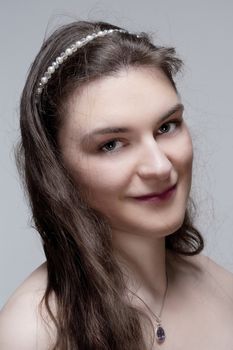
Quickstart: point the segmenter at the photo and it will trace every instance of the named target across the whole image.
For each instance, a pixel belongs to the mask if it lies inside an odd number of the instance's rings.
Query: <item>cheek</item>
[[[192,168],[193,158],[193,149],[192,140],[187,128],[185,128],[185,129],[178,139],[177,138],[170,149],[170,158],[174,166],[177,170],[179,173],[183,173],[188,175],[189,176],[191,172]]]
[[[125,178],[123,174],[115,168],[110,170],[108,166],[108,168],[102,167],[100,172],[99,168],[96,169],[92,167],[92,171],[85,171],[82,175],[77,178],[77,181],[81,181],[81,193],[83,193],[84,200],[88,203],[89,206],[99,211],[107,217],[111,218],[114,213],[117,209],[117,205],[123,196],[125,187]]]
[[[186,166],[187,168],[191,170],[193,161],[193,149],[192,140],[190,135],[187,129],[181,146],[181,148],[183,144],[184,150],[183,159],[184,167]]]
[[[100,159],[93,159],[88,161],[83,159],[72,166],[71,172],[74,179],[76,183],[80,185],[81,189],[86,196],[88,200],[97,202],[98,201],[110,201],[112,197],[120,196],[124,189],[126,185],[126,181],[127,175],[123,169],[127,170],[126,169],[125,165],[119,164],[112,159],[108,159],[105,163],[103,160],[100,167]]]
[[[115,198],[121,199],[124,195],[125,190],[129,181],[129,167],[125,159],[114,157],[106,156],[106,158],[102,158],[82,155],[78,153],[76,147],[69,147],[64,150],[62,155],[64,164],[77,187],[80,194],[83,198],[91,207],[100,208],[109,208],[113,205]]]

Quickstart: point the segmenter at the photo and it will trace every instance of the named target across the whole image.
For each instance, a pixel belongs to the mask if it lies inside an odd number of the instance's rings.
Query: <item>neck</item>
[[[113,244],[116,257],[123,272],[126,279],[127,288],[132,292],[130,299],[140,307],[144,307],[142,303],[136,296],[143,299],[148,306],[158,310],[162,300],[163,299],[167,284],[167,279],[166,275],[167,271],[165,242],[165,238],[151,238],[140,235],[136,235],[125,232],[113,231]]]

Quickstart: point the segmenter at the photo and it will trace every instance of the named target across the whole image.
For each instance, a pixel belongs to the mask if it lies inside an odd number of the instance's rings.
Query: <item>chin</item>
[[[185,212],[180,218],[178,218],[174,221],[169,224],[167,221],[167,225],[163,227],[161,227],[160,233],[160,237],[165,237],[175,233],[177,231],[182,227],[184,220],[185,216]]]

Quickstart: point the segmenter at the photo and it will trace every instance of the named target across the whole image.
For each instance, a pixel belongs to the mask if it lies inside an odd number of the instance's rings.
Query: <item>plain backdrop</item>
[[[226,268],[233,272],[233,203],[232,199],[233,161],[233,114],[232,110],[233,54],[233,2],[229,0],[216,1],[210,0],[197,0],[193,1],[183,0],[154,0],[146,1],[124,0],[113,1],[69,0],[11,1],[0,0],[0,40],[1,44],[0,69],[0,192],[0,308],[13,291],[34,269],[45,260],[40,240],[35,230],[31,228],[31,215],[21,187],[15,165],[13,148],[19,137],[19,100],[29,67],[40,47],[46,32],[49,33],[59,25],[78,19],[107,21],[135,32],[146,31],[153,34],[154,42],[175,47],[179,55],[185,62],[183,74],[178,77],[178,87],[186,109],[185,116],[193,137],[195,155],[192,194],[195,199],[197,207],[196,223],[205,238],[206,244],[204,253]]]

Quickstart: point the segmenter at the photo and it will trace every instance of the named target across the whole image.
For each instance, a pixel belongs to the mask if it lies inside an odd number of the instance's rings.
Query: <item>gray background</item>
[[[232,156],[233,144],[232,91],[233,71],[232,67],[233,57],[233,1],[196,0],[192,1],[182,0],[138,1],[129,0],[107,1],[41,0],[1,1],[0,20],[0,40],[1,44],[0,65],[0,160],[1,167],[0,180],[0,307],[23,279],[45,259],[38,235],[30,226],[30,215],[14,164],[13,147],[19,136],[18,113],[19,98],[29,66],[40,47],[46,30],[50,32],[58,25],[68,22],[75,18],[91,20],[105,20],[124,27],[132,31],[147,31],[153,33],[156,43],[175,46],[179,54],[186,62],[184,73],[178,80],[178,84],[186,109],[186,118],[190,127],[194,142],[195,154],[193,193],[198,208],[197,223],[206,240],[206,247],[204,253],[226,268],[233,272],[233,228],[233,204],[232,197],[233,161]]]

